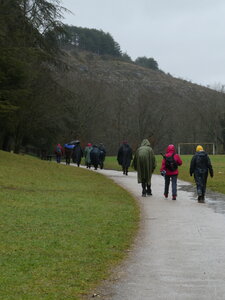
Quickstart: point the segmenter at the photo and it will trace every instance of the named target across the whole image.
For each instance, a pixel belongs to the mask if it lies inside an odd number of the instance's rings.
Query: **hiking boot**
[[[147,192],[146,187],[146,183],[142,183],[142,196],[144,196],[145,197]]]
[[[150,196],[152,195],[152,193],[151,189],[149,190],[147,190],[147,195]]]
[[[198,198],[198,202],[201,203],[205,203],[205,199],[204,196],[199,196]]]
[[[164,197],[167,198],[168,198],[168,194],[164,194]]]
[[[199,195],[198,198],[198,202],[201,203],[202,203],[202,195]]]
[[[173,195],[172,200],[176,200],[176,196],[174,196]]]
[[[151,185],[147,184],[147,195],[150,196],[152,195],[152,191],[150,186]]]

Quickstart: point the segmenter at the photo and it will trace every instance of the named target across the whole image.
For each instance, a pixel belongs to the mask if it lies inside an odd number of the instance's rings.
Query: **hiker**
[[[146,198],[146,194],[150,196],[151,194],[152,196],[151,184],[151,180],[152,174],[154,171],[156,167],[156,162],[154,153],[148,140],[149,139],[143,139],[143,140],[140,147],[136,150],[132,164],[135,170],[137,170],[137,174],[138,182],[142,184],[142,196]]]
[[[100,152],[100,151],[98,147],[96,146],[98,145],[93,145],[92,150],[90,152],[90,157],[91,163],[94,167],[95,170],[97,170],[100,160],[99,162]]]
[[[128,169],[130,166],[132,159],[132,150],[130,146],[128,145],[127,141],[124,141],[122,145],[120,147],[118,151],[117,158],[118,163],[122,166],[123,173],[124,175],[128,175]]]
[[[104,165],[104,162],[106,154],[106,150],[103,144],[104,143],[100,143],[98,148],[99,148],[100,151],[99,162],[100,169],[103,169]]]
[[[91,164],[90,153],[92,149],[92,144],[90,143],[89,142],[85,148],[84,152],[85,162],[87,168],[91,168]]]
[[[213,177],[213,170],[210,159],[207,153],[206,153],[201,145],[196,146],[196,152],[194,156],[192,158],[190,165],[190,175],[191,177],[194,173],[194,178],[196,183],[198,199],[199,204],[200,203],[204,203],[205,201],[206,183],[207,185],[208,170],[209,172],[211,177]]]
[[[63,153],[63,146],[62,148],[61,144],[57,144],[55,148],[55,151],[54,151],[56,155],[56,160],[58,164],[59,162],[60,164],[61,160]]]
[[[64,146],[65,152],[66,165],[70,165],[72,153],[73,151],[74,145],[69,144],[65,144]]]
[[[72,159],[73,163],[76,163],[79,168],[81,161],[81,160],[83,156],[83,151],[80,145],[80,141],[78,139],[76,142],[75,140],[75,145],[73,149],[72,155]]]
[[[178,170],[178,166],[182,166],[182,161],[179,155],[177,153],[176,155],[175,147],[173,144],[169,144],[166,150],[166,153],[163,157],[162,163],[160,171],[162,176],[164,176],[165,180],[164,193],[165,198],[168,198],[170,179],[172,182],[172,200],[176,200],[177,194],[177,184]]]

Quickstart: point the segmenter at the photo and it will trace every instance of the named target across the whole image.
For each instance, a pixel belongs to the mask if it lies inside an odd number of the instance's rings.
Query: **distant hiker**
[[[96,146],[98,145],[93,145],[92,150],[90,152],[90,157],[91,163],[94,167],[94,168],[96,171],[98,167],[100,160],[99,162],[100,155],[100,151],[98,147]]]
[[[142,196],[145,197],[147,193],[147,195],[152,195],[151,184],[151,180],[152,174],[156,167],[156,162],[154,153],[148,140],[149,139],[144,139],[142,142],[140,147],[136,150],[133,161],[133,166],[135,170],[137,170],[138,183],[142,183]]]
[[[203,149],[204,148],[200,145],[199,144],[196,148],[196,152],[194,156],[192,158],[190,165],[190,175],[191,177],[194,173],[194,178],[196,183],[198,199],[199,204],[200,203],[204,203],[205,199],[206,186],[207,182],[208,172],[209,171],[211,177],[213,177],[213,170],[210,159],[208,155]]]
[[[164,194],[165,198],[168,198],[170,179],[172,182],[172,200],[176,200],[177,194],[177,184],[178,170],[178,166],[182,166],[182,161],[179,155],[177,153],[176,155],[175,147],[173,144],[169,144],[167,148],[166,153],[163,157],[162,163],[160,171],[162,175],[163,175],[165,179]]]
[[[78,141],[75,141],[75,145],[72,153],[72,159],[73,163],[76,163],[79,168],[81,161],[81,160],[83,156],[83,151],[80,145],[80,141],[76,140]]]
[[[89,142],[85,148],[84,152],[85,162],[87,168],[91,168],[91,164],[90,153],[92,149],[92,144],[90,143]]]
[[[100,143],[98,148],[99,148],[100,151],[99,162],[100,169],[103,169],[104,165],[104,162],[106,154],[106,150],[103,144],[104,143]]]
[[[74,145],[69,144],[65,144],[64,146],[65,152],[66,165],[70,165],[72,153],[73,151]]]
[[[123,174],[128,175],[128,169],[130,166],[132,159],[132,150],[131,148],[125,140],[122,145],[120,147],[118,151],[117,158],[118,163],[122,166]]]
[[[63,153],[63,146],[62,148],[61,144],[57,144],[55,148],[55,151],[54,151],[56,155],[56,160],[58,164],[59,162],[60,164],[61,160]]]

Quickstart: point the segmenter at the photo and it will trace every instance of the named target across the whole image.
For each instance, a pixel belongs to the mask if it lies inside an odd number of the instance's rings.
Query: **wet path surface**
[[[220,193],[212,192],[214,191],[207,190],[206,193],[206,199],[205,204],[210,208],[211,208],[217,213],[225,214],[225,195]],[[196,201],[197,197],[196,188],[192,185],[186,185],[188,184],[182,185],[182,181],[179,186],[181,190],[183,190],[188,192],[193,195],[189,198],[194,201]],[[225,297],[224,298],[225,300]]]
[[[174,202],[170,197],[166,200],[163,196],[163,188],[164,182],[162,177],[155,175],[152,180],[152,188],[153,196],[145,198],[141,197],[141,187],[137,184],[136,173],[130,173],[127,177],[116,171],[98,170],[132,193],[137,199],[141,208],[141,228],[129,256],[122,265],[117,268],[110,279],[104,282],[95,292],[99,299],[124,300],[145,300],[154,299],[178,300],[225,299],[225,227],[224,202],[224,195],[206,193],[206,204],[198,204],[195,198],[193,185],[178,180],[178,198]]]

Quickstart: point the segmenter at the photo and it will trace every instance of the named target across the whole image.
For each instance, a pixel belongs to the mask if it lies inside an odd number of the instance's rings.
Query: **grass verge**
[[[139,216],[139,210],[134,198],[123,189],[102,175],[79,168],[70,167],[46,161],[41,161],[31,157],[16,155],[0,151],[0,222],[1,230],[0,259],[1,270],[0,277],[0,298],[5,300],[10,299],[78,299],[80,295],[85,294],[108,275],[109,268],[120,261],[124,256],[132,241],[138,226]]]

